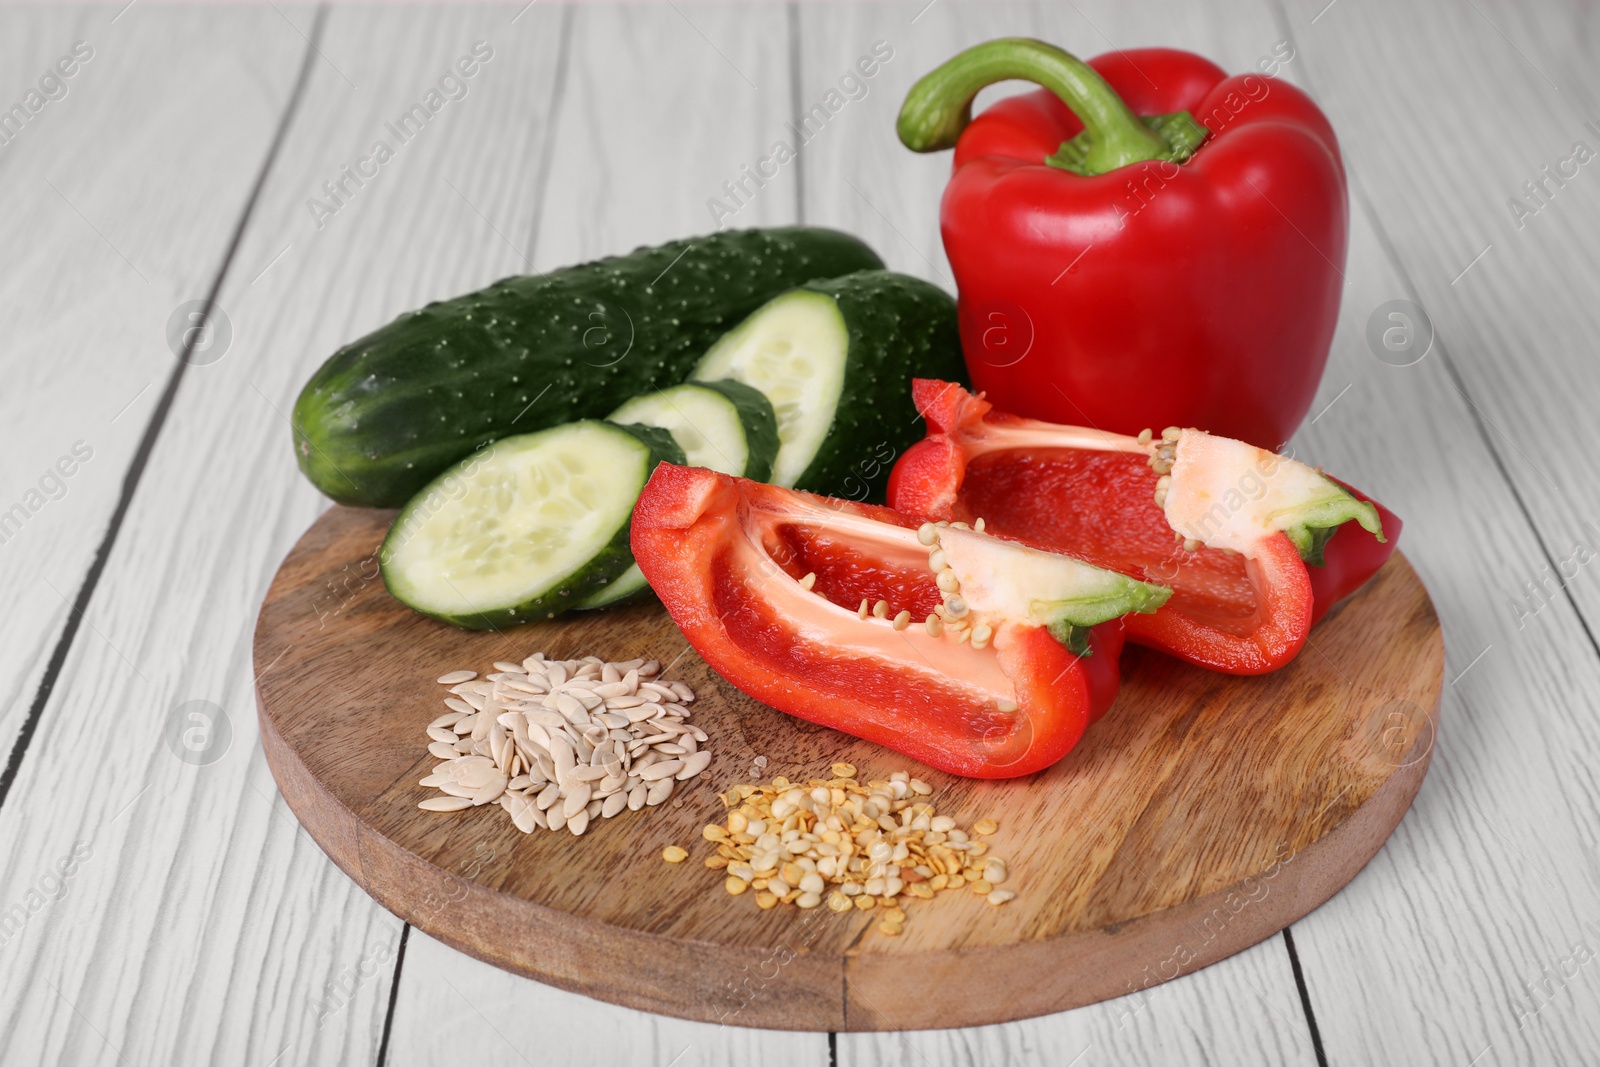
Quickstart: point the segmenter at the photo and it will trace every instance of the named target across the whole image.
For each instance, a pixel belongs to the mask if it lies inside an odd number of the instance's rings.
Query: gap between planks
[[[1470,392],[1444,341],[1436,335],[1434,345],[1451,383],[1467,403],[1473,426],[1523,517],[1547,565],[1554,573],[1559,573],[1557,561],[1514,478],[1499,444],[1490,432],[1483,411]],[[1400,279],[1409,298],[1419,298],[1419,291],[1380,213],[1362,185],[1351,174],[1349,181],[1354,199],[1371,224],[1385,259]],[[1596,658],[1600,661],[1600,641],[1567,584],[1562,586],[1561,593],[1573,611]],[[1296,45],[1294,33],[1282,0],[1269,0],[1278,29],[1299,55],[1303,55]],[[1314,78],[1309,72],[1302,75],[1308,92],[1313,94]]]
[[[1490,431],[1486,415],[1473,397],[1445,341],[1436,334],[1433,342],[1449,381],[1467,405],[1474,430],[1495,465],[1496,473],[1505,485],[1546,565],[1555,573],[1560,573],[1556,558],[1520,487],[1512,476],[1500,443]],[[1408,298],[1420,299],[1419,290],[1379,210],[1354,172],[1348,178],[1354,204],[1370,224],[1385,261],[1399,279]],[[1292,935],[1292,927],[1282,931],[1313,1042],[1313,1048],[1319,1067],[1328,1067],[1307,984]],[[1568,583],[1559,590],[1574,614],[1592,651],[1600,661],[1600,642]],[[1307,54],[1299,48],[1283,0],[1268,0],[1277,29],[1301,57]],[[1308,57],[1299,78],[1313,97],[1315,80]]]
[[[158,437],[174,404],[189,362],[180,356],[169,376],[126,471],[118,498],[105,530],[69,608],[68,618],[52,652],[0,778],[0,806],[4,805],[20,769],[111,554]],[[261,193],[282,146],[309,79],[311,63],[328,11],[326,3],[318,7],[311,35],[298,72],[265,155],[204,300],[202,324],[209,320],[210,312],[225,281]],[[189,352],[192,342],[185,342],[184,355]]]

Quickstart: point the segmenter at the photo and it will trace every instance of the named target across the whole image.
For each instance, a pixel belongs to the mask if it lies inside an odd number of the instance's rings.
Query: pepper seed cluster
[[[1175,462],[1176,446],[1182,432],[1176,425],[1164,428],[1160,442],[1154,442],[1153,432],[1149,429],[1142,430],[1137,439],[1141,445],[1155,445],[1148,460],[1148,464],[1159,476],[1154,493],[1156,507],[1164,509],[1171,482],[1170,473]],[[1196,551],[1203,545],[1199,540],[1185,537],[1181,532],[1174,531],[1176,540],[1183,541],[1184,551]]]
[[[851,764],[837,763],[832,766],[833,779],[798,784],[778,775],[768,784],[739,784],[720,796],[730,810],[725,822],[706,825],[701,836],[718,847],[705,861],[706,868],[725,871],[724,891],[735,897],[754,890],[757,907],[768,910],[781,902],[808,909],[824,904],[834,912],[881,909],[879,931],[897,937],[906,918],[902,903],[907,898],[932,899],[938,892],[967,889],[998,907],[1015,898],[1014,891],[997,887],[1009,878],[1006,861],[987,855],[990,846],[958,827],[955,818],[938,815],[931,801],[932,786],[901,771],[861,785]],[[972,833],[981,837],[995,833],[999,825],[990,818],[974,823]],[[667,863],[681,863],[689,853],[679,846],[669,846],[662,854]]]
[[[918,542],[929,549],[929,565],[935,575],[942,603],[924,622],[927,633],[936,637],[948,630],[957,644],[970,640],[973,648],[985,648],[993,638],[993,629],[987,622],[973,619],[968,603],[962,595],[959,579],[947,561],[940,543],[940,531],[946,528],[983,533],[986,522],[980,517],[970,526],[964,522],[942,521],[922,524],[917,531]],[[1017,710],[1013,702],[1001,701],[999,710],[1007,712]]]
[[[1177,426],[1169,426],[1162,431],[1161,440],[1155,444],[1152,432],[1148,427],[1138,435],[1138,442],[1143,445],[1154,445],[1147,463],[1159,476],[1155,492],[1155,501],[1158,507],[1164,507],[1167,493],[1171,483],[1170,473],[1175,462],[1176,446],[1182,432]]]

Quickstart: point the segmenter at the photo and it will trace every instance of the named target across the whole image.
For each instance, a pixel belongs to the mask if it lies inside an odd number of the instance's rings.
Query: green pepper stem
[[[981,89],[997,82],[1015,79],[1030,81],[1054,92],[1083,122],[1089,145],[1082,169],[1090,174],[1100,174],[1134,163],[1170,157],[1170,146],[1135,115],[1113,88],[1093,69],[1073,55],[1044,42],[1027,38],[999,38],[964,50],[919,80],[910,90],[896,124],[901,141],[915,152],[931,152],[953,147],[970,120],[973,100]]]

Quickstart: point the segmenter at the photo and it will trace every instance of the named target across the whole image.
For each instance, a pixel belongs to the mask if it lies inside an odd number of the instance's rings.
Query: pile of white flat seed
[[[663,803],[671,796],[675,782],[692,779],[708,767],[712,753],[700,749],[708,735],[687,721],[694,694],[683,682],[659,680],[660,662],[639,659],[610,664],[596,657],[557,661],[536,653],[520,663],[496,662],[494,672],[481,679],[471,670],[451,671],[437,680],[452,687],[445,703],[451,710],[428,725],[429,753],[444,761],[419,782],[446,794],[420,802],[422,810],[448,812],[497,802],[525,834],[539,827],[582,835],[593,819]]]

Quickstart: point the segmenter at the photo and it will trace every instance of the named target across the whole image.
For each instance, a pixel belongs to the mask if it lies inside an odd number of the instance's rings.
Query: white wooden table
[[[1536,202],[1522,188],[1584,143],[1599,150],[1600,80],[1592,57],[1600,14],[1575,4],[1342,1],[1006,4],[519,6],[476,8],[161,7],[0,8],[0,106],[43,86],[52,97],[0,147],[0,514],[0,762],[0,1059],[9,1064],[827,1064],[1576,1063],[1600,1061],[1600,570],[1600,506],[1589,427],[1600,390],[1594,347],[1600,324],[1600,169],[1587,165]],[[893,115],[912,80],[967,43],[1021,32],[1088,54],[1147,43],[1188,46],[1242,71],[1286,40],[1295,52],[1282,74],[1315,94],[1339,131],[1352,181],[1352,239],[1340,328],[1316,408],[1295,447],[1393,505],[1445,624],[1448,676],[1434,765],[1410,815],[1363,875],[1281,937],[1146,994],[1030,1021],[978,1029],[879,1035],[781,1034],[695,1024],[616,1008],[498,972],[404,927],[338,872],[287,812],[257,746],[248,634],[273,568],[326,503],[295,471],[285,415],[304,377],[339,344],[414,306],[530,267],[547,268],[714,227],[708,203],[881,39],[894,50],[880,74],[730,224],[823,223],[861,233],[897,268],[950,284],[935,220],[948,157],[913,157],[892,136]],[[332,201],[324,190],[480,40],[493,53],[436,116],[373,175]],[[1391,299],[1422,307],[1436,335],[1420,361],[1380,360],[1366,341],[1370,318]],[[186,365],[168,345],[176,308],[211,297],[231,325]],[[198,765],[175,756],[192,700],[232,732]]]

